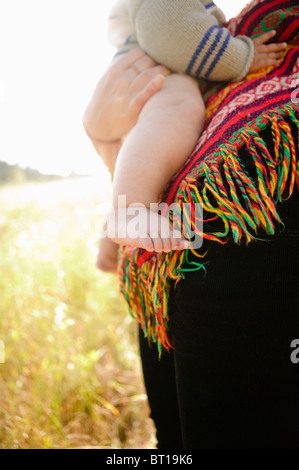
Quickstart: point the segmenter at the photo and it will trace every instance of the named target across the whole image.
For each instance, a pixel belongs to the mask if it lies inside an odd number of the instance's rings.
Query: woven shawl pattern
[[[205,127],[194,151],[184,166],[175,176],[166,189],[163,200],[169,205],[173,202],[180,204],[200,202],[203,207],[203,238],[224,244],[231,239],[236,243],[248,243],[261,238],[261,232],[268,236],[284,228],[277,209],[277,203],[285,201],[292,196],[295,185],[299,185],[298,131],[299,125],[299,6],[297,1],[267,0],[254,0],[235,18],[227,25],[232,35],[248,35],[253,38],[273,29],[277,30],[276,41],[284,41],[289,44],[279,67],[271,67],[249,75],[241,82],[209,85],[204,94],[207,116]],[[138,321],[149,340],[156,342],[159,350],[171,347],[167,334],[170,282],[182,279],[187,271],[205,269],[206,253],[192,250],[199,262],[190,261],[189,250],[166,253],[149,253],[141,249],[123,247],[120,254],[119,275],[121,290],[131,315]],[[245,150],[254,170],[254,174],[248,170],[240,156],[240,149]],[[263,132],[266,128],[271,133],[271,147],[263,138]]]

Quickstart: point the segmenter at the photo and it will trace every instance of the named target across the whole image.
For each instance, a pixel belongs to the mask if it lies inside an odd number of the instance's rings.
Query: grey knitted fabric
[[[247,74],[253,58],[254,49],[252,40],[245,36],[233,37],[225,26],[225,17],[223,13],[212,1],[205,0],[120,0],[114,5],[109,18],[109,37],[112,44],[116,46],[119,52],[124,52],[139,46],[158,63],[163,64],[175,72],[186,73],[197,78],[201,78],[212,81],[241,81]]]

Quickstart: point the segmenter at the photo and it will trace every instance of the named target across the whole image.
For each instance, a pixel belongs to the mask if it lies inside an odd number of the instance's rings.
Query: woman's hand
[[[249,73],[255,72],[264,67],[267,67],[273,65],[278,65],[282,57],[287,46],[287,43],[278,43],[264,44],[275,36],[276,32],[275,30],[266,33],[252,40],[254,45],[254,57],[250,68]]]
[[[100,79],[84,114],[83,119],[83,124],[87,134],[94,144],[110,143],[119,141],[127,134],[137,121],[140,112],[145,104],[162,86],[164,81],[164,77],[170,73],[166,67],[156,65],[155,62],[140,49],[136,48],[125,54],[118,56]]]

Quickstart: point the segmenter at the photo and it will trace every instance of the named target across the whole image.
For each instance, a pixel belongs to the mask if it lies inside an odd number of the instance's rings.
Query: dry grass
[[[101,203],[109,190],[109,184],[90,178],[83,178],[76,180],[2,188],[0,192],[0,239],[1,247],[0,270],[0,339],[5,343],[5,363],[0,364],[0,448],[75,448],[80,447],[115,448],[153,448],[155,444],[145,391],[143,385],[137,345],[136,325],[127,313],[119,293],[115,276],[102,274],[96,270],[94,265],[103,207]]]

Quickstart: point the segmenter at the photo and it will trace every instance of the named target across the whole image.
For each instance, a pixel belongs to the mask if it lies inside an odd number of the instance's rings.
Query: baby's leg
[[[139,230],[140,236],[133,238],[124,230],[124,224],[128,226],[130,216],[123,218],[121,223],[116,224],[115,235],[111,238],[118,243],[142,247],[150,251],[167,251],[186,248],[186,241],[181,237],[180,239],[168,233],[169,227],[168,219],[149,211],[151,203],[156,203],[171,178],[182,166],[190,155],[202,130],[205,120],[205,110],[203,101],[196,81],[185,75],[174,74],[167,77],[161,90],[149,100],[142,110],[137,123],[130,132],[121,149],[116,164],[113,185],[113,204],[115,209],[131,206],[136,207],[145,206],[143,213],[140,209],[140,219]],[[151,220],[149,233],[148,225],[149,219]]]

